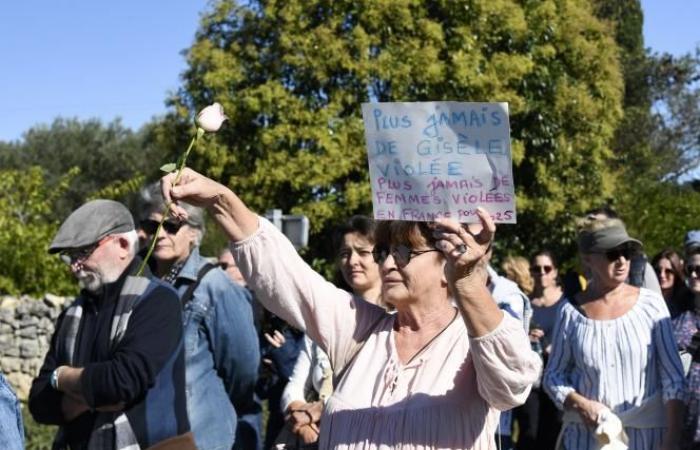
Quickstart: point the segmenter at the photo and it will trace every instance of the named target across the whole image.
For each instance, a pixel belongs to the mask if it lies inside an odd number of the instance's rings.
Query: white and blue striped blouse
[[[619,413],[640,405],[646,399],[660,391],[664,402],[673,399],[684,400],[684,378],[668,310],[662,298],[652,291],[642,288],[637,302],[626,314],[613,320],[595,320],[587,318],[570,303],[564,305],[554,330],[552,351],[543,379],[545,390],[561,410],[567,396],[574,390],[585,397],[607,405],[614,412]],[[564,432],[563,442],[566,449],[586,450],[596,448],[594,435],[584,425],[570,424]],[[657,449],[663,437],[663,428],[639,429],[625,428],[630,440],[629,449]]]

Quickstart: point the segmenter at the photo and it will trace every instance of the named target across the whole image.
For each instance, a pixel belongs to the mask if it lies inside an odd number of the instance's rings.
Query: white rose
[[[219,130],[222,124],[227,118],[224,114],[224,111],[222,105],[218,103],[214,103],[214,104],[207,106],[198,113],[196,119],[198,126],[207,132],[215,132]]]

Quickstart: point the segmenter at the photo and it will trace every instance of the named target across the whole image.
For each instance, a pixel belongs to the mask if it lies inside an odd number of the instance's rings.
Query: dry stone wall
[[[63,308],[69,304],[70,299],[47,294],[43,298],[39,299],[23,296],[18,297],[4,296],[0,297],[0,368],[9,382],[15,389],[19,398],[25,400],[28,395],[32,380],[39,371],[50,342],[56,320]]]

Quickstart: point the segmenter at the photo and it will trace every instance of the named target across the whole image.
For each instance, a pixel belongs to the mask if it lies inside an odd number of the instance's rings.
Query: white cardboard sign
[[[508,103],[436,102],[396,103],[364,103],[362,107],[373,200],[374,218],[380,220],[430,221],[440,217],[450,217],[464,223],[477,222],[476,209],[479,205],[486,209],[497,223],[516,223],[515,199],[511,157]]]

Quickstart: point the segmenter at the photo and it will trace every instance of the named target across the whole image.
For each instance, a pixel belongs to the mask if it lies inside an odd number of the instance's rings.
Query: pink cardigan
[[[541,369],[541,359],[532,350],[521,323],[506,314],[497,328],[487,335],[475,338],[469,336],[463,320],[459,316],[425,349],[404,367],[399,361],[392,330],[395,316],[336,287],[311,269],[298,255],[289,241],[267,220],[260,218],[260,226],[253,235],[232,245],[232,251],[246,280],[264,306],[293,325],[303,330],[326,351],[336,374],[350,364],[327,404],[321,426],[320,449],[495,449],[494,435],[498,427],[499,410],[507,410],[524,402]]]

